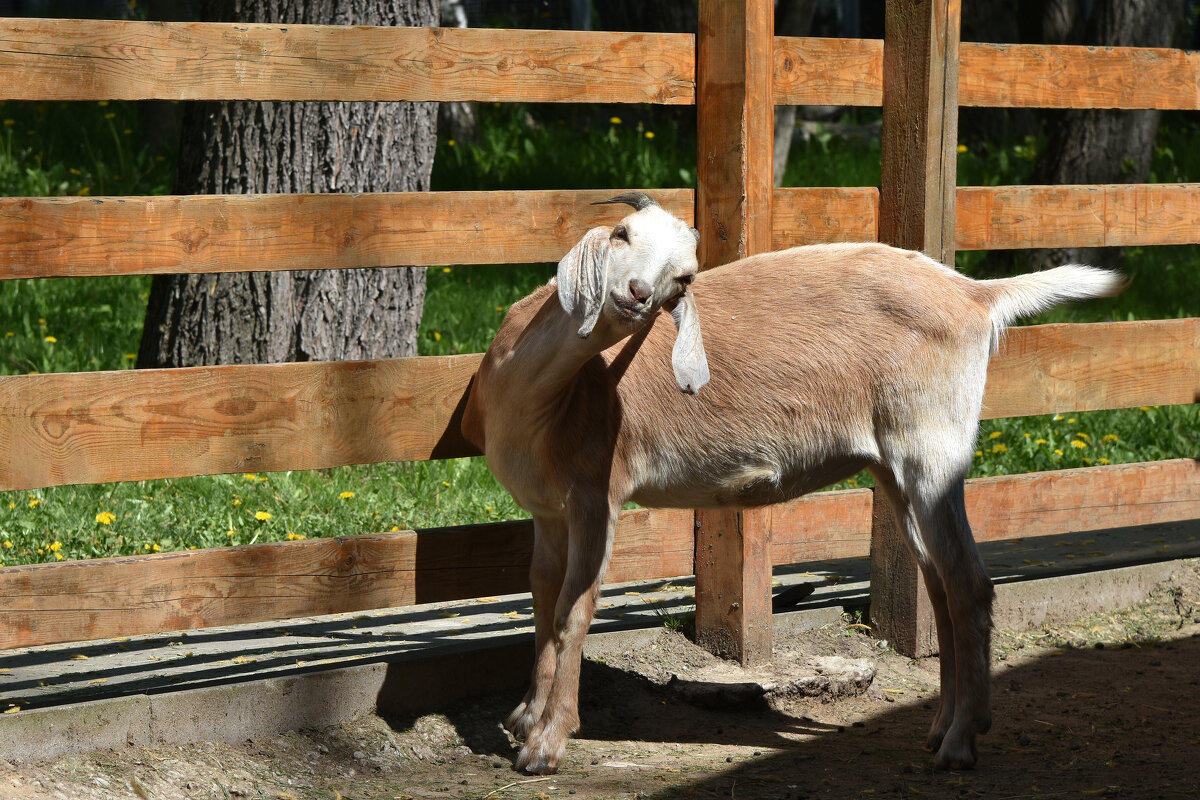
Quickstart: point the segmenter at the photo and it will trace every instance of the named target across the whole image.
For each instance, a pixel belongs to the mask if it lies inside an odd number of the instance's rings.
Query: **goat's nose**
[[[640,303],[644,303],[652,296],[652,288],[645,282],[638,278],[632,278],[629,282],[628,287],[631,298]]]

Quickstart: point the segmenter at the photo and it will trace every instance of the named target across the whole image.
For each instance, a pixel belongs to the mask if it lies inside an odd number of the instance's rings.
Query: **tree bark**
[[[424,269],[402,268],[155,276],[137,366],[152,367],[315,360],[351,360],[414,355],[425,290]],[[436,140],[436,103],[231,102],[195,103],[186,111],[175,188],[179,194],[306,193],[428,190]],[[437,0],[213,0],[206,19],[254,23],[428,26],[437,24]]]
[[[1071,184],[1141,183],[1148,179],[1161,113],[1156,110],[1067,110],[1051,115],[1049,142],[1039,161],[1034,178],[1035,183]],[[1177,46],[1184,31],[1186,0],[1097,0],[1084,28],[1083,45],[1163,47]],[[1058,248],[1030,251],[1031,264],[1038,267],[1075,262],[1112,266],[1120,259],[1122,248]],[[1052,2],[1044,20],[1046,32],[1070,38],[1078,23],[1072,14],[1078,13],[1078,3]]]

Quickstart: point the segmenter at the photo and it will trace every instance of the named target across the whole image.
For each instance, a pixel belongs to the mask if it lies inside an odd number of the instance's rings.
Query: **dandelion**
[[[77,191],[77,196],[86,196],[90,195],[90,187],[84,186]]]
[[[653,131],[647,131],[644,133],[644,137],[649,140],[655,139],[655,135]]]
[[[36,551],[39,556],[44,555],[45,551],[43,548],[37,548],[37,551]]]
[[[239,498],[235,497],[232,502],[232,505],[235,507],[242,505],[243,502],[241,498]]]
[[[960,155],[968,152],[968,147],[964,144],[959,144],[957,147],[957,151]]]
[[[989,439],[993,440],[1001,437],[1002,433],[999,431],[994,431],[989,434]]]
[[[11,549],[14,547],[13,543],[9,540],[5,540],[2,546],[6,549]]]
[[[1111,464],[1111,460],[1105,457],[1100,457],[1097,461],[1098,464],[1103,465],[1107,465]]]
[[[997,443],[991,448],[991,453],[996,454],[1000,454],[1008,451],[1007,446],[1001,443]]]
[[[106,107],[110,104],[108,100],[100,100],[102,101],[98,101],[98,105],[101,107]]]
[[[12,127],[15,123],[15,119],[10,118],[6,118],[3,122],[5,126]]]
[[[15,333],[11,331],[7,331],[5,335],[6,335],[6,337],[10,338],[15,336]]]
[[[107,112],[104,116],[105,119],[110,120],[114,119],[116,115],[115,112]]]
[[[253,473],[244,473],[242,477],[245,481],[253,482],[257,481],[257,475]]]
[[[123,355],[123,359],[132,361],[137,359],[137,353],[128,353]]]
[[[229,529],[231,530],[226,531],[226,536],[230,538],[231,538],[236,535],[237,531],[233,529]]]
[[[28,507],[35,508],[42,505],[42,500],[37,498],[29,499]]]
[[[1077,449],[1084,449],[1088,447],[1087,443],[1083,441],[1078,439],[1070,440],[1070,446]]]
[[[456,146],[456,141],[453,139],[448,139],[447,143],[449,147],[453,147]]]
[[[61,552],[56,552],[54,553],[55,559],[60,561],[64,559],[64,557]]]
[[[44,341],[48,343],[55,343],[58,341],[56,337],[51,335],[47,335],[49,336],[44,337]]]
[[[1084,457],[1081,460],[1082,463],[1086,465],[1090,465],[1092,463],[1090,458]]]
[[[47,548],[52,552],[57,552],[62,549],[63,546],[61,542],[56,540]]]
[[[15,509],[16,505],[15,501],[10,501],[8,505],[9,510],[11,510]]]
[[[112,512],[106,511],[102,511],[95,516],[95,521],[102,525],[110,525],[115,521],[116,517]]]
[[[617,116],[612,116],[614,117],[610,117],[609,122],[614,125],[618,125],[622,124],[621,118]]]
[[[1142,406],[1141,405],[1140,410],[1144,412],[1148,412],[1152,409],[1148,406]]]
[[[437,331],[434,331],[433,334],[435,341],[441,341],[442,337],[441,333]]]
[[[1052,417],[1052,421],[1059,421],[1063,419],[1063,416],[1060,414],[1056,414]]]
[[[1060,457],[1063,456],[1063,451],[1060,449],[1056,449],[1053,451],[1055,455]]]
[[[505,311],[505,307],[503,306],[496,306],[495,309],[498,312],[503,312]]]
[[[131,128],[126,128],[124,129],[123,130],[123,134],[126,135],[131,135],[133,132]]]
[[[143,545],[143,549],[147,551],[150,551],[152,546],[150,543],[146,543]]]
[[[1042,445],[1047,443],[1047,440],[1043,438],[1039,438],[1035,440],[1035,444],[1038,445]]]
[[[442,270],[444,274],[448,274],[452,272],[452,268],[450,267],[443,267],[443,269]]]
[[[256,511],[254,515],[255,519],[261,521],[266,521],[271,519],[273,515],[266,511]]]
[[[1068,424],[1075,424],[1076,422],[1076,418],[1070,418],[1066,420]]]
[[[286,535],[287,540],[291,541],[295,541],[304,540],[307,536],[295,532],[289,531]]]
[[[356,493],[351,491],[344,491],[339,494],[339,498],[345,500],[351,499],[356,497]]]
[[[447,481],[442,480],[442,485],[447,488],[451,488],[451,484]]]
[[[82,171],[77,168],[69,168],[69,174],[77,176],[82,175]]]
[[[1077,437],[1082,439],[1085,441],[1090,441],[1090,435],[1085,432],[1077,432],[1076,435]]]
[[[1032,433],[1027,432],[1023,434],[1024,438],[1029,439],[1032,437]]]
[[[1114,443],[1119,441],[1119,437],[1114,434],[1106,434],[1101,438],[1102,443]]]
[[[983,456],[983,452],[982,450],[978,450],[976,451],[975,452],[975,457],[981,457]]]
[[[399,526],[395,525],[394,524],[390,530],[393,532],[399,532],[400,530]]]

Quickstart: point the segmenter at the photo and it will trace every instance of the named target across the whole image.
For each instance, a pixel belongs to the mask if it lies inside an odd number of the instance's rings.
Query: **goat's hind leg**
[[[565,521],[534,517],[535,537],[530,572],[535,628],[535,658],[530,687],[522,701],[506,719],[504,726],[517,739],[525,739],[542,716],[555,676],[557,657],[554,629],[555,609],[562,586],[567,562],[567,526]]]

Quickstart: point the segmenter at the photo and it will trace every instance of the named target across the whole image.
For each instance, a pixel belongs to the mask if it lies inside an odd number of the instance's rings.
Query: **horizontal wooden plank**
[[[624,190],[605,190],[194,196],[80,198],[0,198],[0,278],[233,271],[545,262],[559,260],[592,226],[616,223],[629,209],[619,205],[590,205]],[[694,192],[684,189],[649,190],[666,209],[691,223]]]
[[[976,540],[983,541],[1030,537],[1200,519],[1200,462],[1189,458],[1157,462],[1107,466],[975,479],[968,481],[966,495],[967,512]]]
[[[868,553],[872,520],[873,491],[868,488],[815,493],[790,502],[769,507],[770,519],[772,563],[778,565],[861,556]]]
[[[986,419],[1068,411],[1079,411],[1200,402],[1200,318],[1176,320],[1047,325],[1010,329],[989,366],[982,418]]]
[[[614,223],[629,210],[626,206],[590,205],[625,190],[603,190],[404,193],[67,198],[0,198],[0,279],[131,274],[520,263],[557,261],[593,226]],[[813,242],[874,240],[878,191],[872,188],[796,188],[775,190],[774,246],[778,248]],[[695,192],[687,189],[648,189],[665,209],[692,224]]]
[[[1200,183],[1178,184],[958,187],[956,197],[956,247],[960,250],[1003,249],[1042,247],[1084,247],[1200,244]]]
[[[965,106],[1071,108],[1200,109],[1200,53],[1174,49],[978,43],[962,42],[959,51],[959,104]],[[774,97],[776,104],[878,106],[882,104],[883,44],[881,40],[775,37]]]
[[[774,100],[777,105],[825,105],[878,106],[882,104],[883,40],[801,37],[779,37],[775,39],[773,85]]]
[[[828,242],[877,241],[879,191],[874,187],[856,188],[782,188],[774,190],[772,205],[772,249],[778,250],[801,245]]]
[[[518,30],[31,19],[0,19],[0,70],[8,77],[0,89],[0,99],[25,100],[259,100],[575,102],[689,104],[694,102],[694,36],[683,34]]]
[[[533,525],[527,521],[290,542],[131,557],[0,568],[0,592],[5,598],[5,613],[0,620],[0,649],[365,610],[528,591]],[[612,582],[691,574],[692,568],[692,512],[637,510],[623,512],[617,527],[607,581]]]
[[[481,356],[465,355],[356,362],[319,362],[0,377],[0,491],[68,484],[151,479],[214,473],[324,468],[348,464],[465,456],[478,452],[462,439],[458,421],[464,394]]]
[[[963,43],[960,52],[959,102],[964,106],[1064,108],[1200,109],[1200,53],[1174,49],[1053,45]]]

